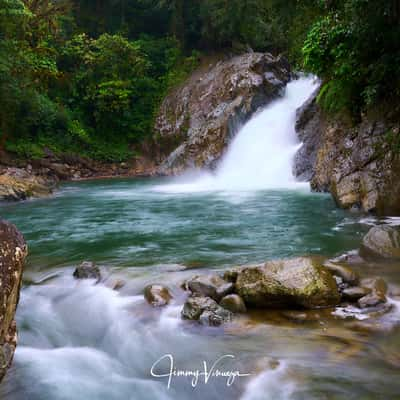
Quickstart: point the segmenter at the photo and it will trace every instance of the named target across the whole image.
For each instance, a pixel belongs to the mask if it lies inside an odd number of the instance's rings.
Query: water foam
[[[169,184],[158,186],[154,190],[169,193],[180,192],[227,191],[252,191],[257,190],[308,187],[308,184],[298,183],[292,173],[293,159],[301,144],[298,140],[295,130],[296,111],[310,96],[318,86],[318,81],[312,76],[300,78],[289,83],[284,96],[268,105],[265,109],[259,112],[249,121],[245,124],[233,140],[215,173],[204,172],[199,175],[188,174],[175,180]]]

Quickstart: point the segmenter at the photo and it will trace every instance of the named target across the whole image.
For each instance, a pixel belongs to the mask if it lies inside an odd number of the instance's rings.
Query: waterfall
[[[222,190],[232,191],[289,188],[298,186],[292,172],[292,167],[294,155],[301,146],[295,131],[296,111],[310,96],[318,85],[317,79],[309,76],[300,78],[289,83],[286,88],[284,96],[272,102],[265,108],[254,115],[240,130],[230,144],[217,169],[213,174],[204,172],[199,176],[185,176],[171,184],[157,188],[168,192]]]

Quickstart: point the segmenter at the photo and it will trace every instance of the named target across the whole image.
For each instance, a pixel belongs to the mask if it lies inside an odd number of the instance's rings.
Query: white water
[[[292,173],[293,159],[301,144],[298,140],[295,130],[296,111],[310,96],[318,85],[318,81],[313,77],[303,77],[287,84],[285,95],[269,105],[263,110],[259,112],[248,122],[241,129],[231,143],[219,166],[214,174],[204,172],[197,176],[187,175],[179,178],[171,184],[157,187],[156,191],[171,192],[189,192],[223,190],[232,191],[248,191],[264,189],[274,189],[299,187],[304,187],[304,183],[297,182]]]

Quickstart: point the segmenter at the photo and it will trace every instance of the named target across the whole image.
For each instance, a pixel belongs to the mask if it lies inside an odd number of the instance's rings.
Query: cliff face
[[[23,237],[17,230],[15,226],[3,220],[0,220],[0,380],[3,378],[12,361],[17,341],[17,336],[16,323],[14,319],[16,309],[18,302],[24,261],[27,254],[27,247]]]
[[[400,215],[400,162],[399,155],[395,150],[399,135],[400,126],[399,122],[390,122],[389,118],[364,116],[360,123],[354,125],[339,119],[325,116],[317,104],[315,96],[298,110],[296,129],[303,146],[296,155],[294,170],[296,176],[301,179],[309,180],[313,191],[330,191],[339,207],[346,208],[354,208],[369,212],[388,215]]]
[[[259,53],[247,53],[218,63],[205,69],[200,69],[193,74],[186,83],[165,98],[161,106],[156,122],[155,129],[158,133],[160,148],[172,150],[165,158],[158,172],[164,174],[174,174],[179,173],[188,168],[197,168],[201,167],[212,168],[216,165],[228,143],[243,123],[247,121],[257,109],[280,95],[285,85],[290,80],[290,71],[288,63],[282,58],[276,58],[269,54]]]

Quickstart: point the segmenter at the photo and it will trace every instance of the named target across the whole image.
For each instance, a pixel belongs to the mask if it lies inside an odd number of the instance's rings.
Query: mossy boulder
[[[265,264],[243,268],[239,271],[236,283],[236,292],[241,296],[248,307],[265,308],[294,307],[311,308],[334,306],[340,302],[340,296],[336,282],[331,273],[323,267],[318,259],[310,257],[298,257],[298,258],[279,260],[266,262]]]

